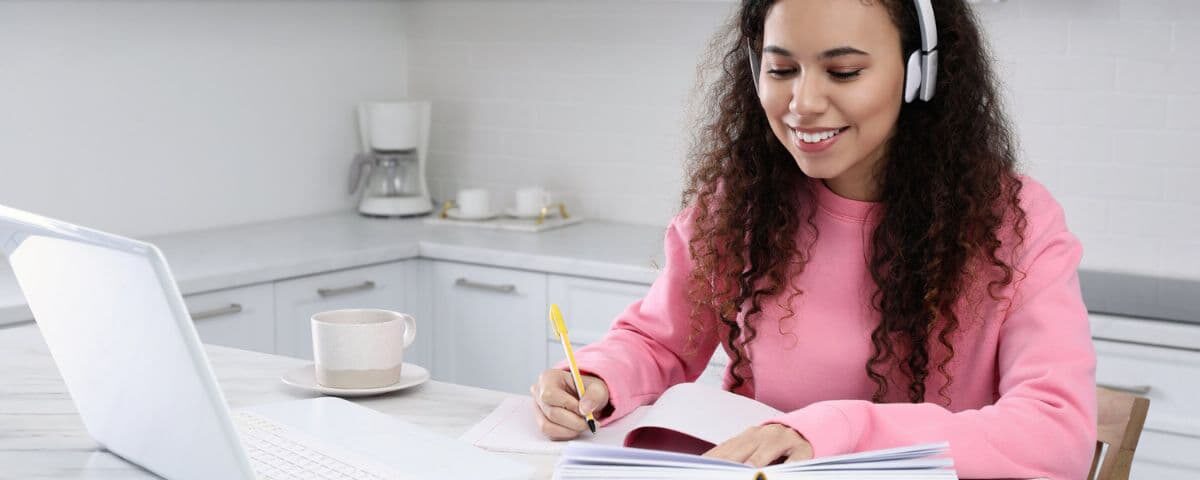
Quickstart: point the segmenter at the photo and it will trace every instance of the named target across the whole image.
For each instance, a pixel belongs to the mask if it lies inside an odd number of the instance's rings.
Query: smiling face
[[[808,177],[823,179],[832,190],[842,196],[860,200],[874,200],[876,195],[874,170],[886,157],[887,141],[892,135],[902,102],[903,62],[900,50],[900,34],[885,8],[877,2],[864,2],[860,0],[778,0],[766,15],[759,84],[759,97],[773,131]]]

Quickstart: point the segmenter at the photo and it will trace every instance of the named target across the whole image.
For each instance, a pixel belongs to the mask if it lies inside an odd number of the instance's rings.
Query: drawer
[[[1200,395],[1200,352],[1100,340],[1094,340],[1097,353],[1096,383],[1103,386],[1113,386],[1135,390],[1146,390],[1142,394],[1151,400],[1146,425],[1147,429],[1200,437],[1200,404],[1195,403]]]
[[[558,304],[566,320],[571,340],[583,344],[591,343],[601,338],[608,330],[616,317],[626,310],[631,304],[644,297],[649,289],[649,285],[632,283],[599,280],[557,275],[551,275],[548,280],[548,302]],[[546,321],[547,339],[556,340],[552,326]]]
[[[1200,477],[1200,458],[1195,453],[1200,451],[1200,437],[1182,435],[1166,432],[1143,430],[1134,459],[1131,475],[1133,479],[1176,480],[1193,480]]]
[[[273,353],[275,341],[273,291],[270,283],[185,296],[184,300],[202,342],[206,343],[269,353]]]
[[[311,316],[322,311],[356,308],[375,308],[410,313],[410,291],[416,271],[414,264],[403,261],[331,272],[281,281],[274,283],[276,339],[276,354],[312,360]],[[416,340],[404,353],[404,361],[429,366],[429,347],[432,341],[432,328],[428,319],[417,318]]]

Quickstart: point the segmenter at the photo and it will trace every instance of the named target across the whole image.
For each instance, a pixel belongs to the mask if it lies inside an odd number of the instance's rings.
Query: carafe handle
[[[370,155],[365,153],[358,153],[354,158],[350,172],[348,193],[352,194],[356,193],[362,184],[364,180],[370,173],[372,166],[372,159]]]

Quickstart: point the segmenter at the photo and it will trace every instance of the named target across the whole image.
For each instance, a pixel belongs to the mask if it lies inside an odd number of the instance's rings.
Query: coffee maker
[[[355,157],[350,174],[350,194],[361,192],[357,209],[362,215],[372,217],[403,217],[429,214],[433,208],[426,181],[426,171],[431,111],[431,104],[427,101],[404,101],[400,102],[369,102],[358,105],[358,115],[361,150]]]

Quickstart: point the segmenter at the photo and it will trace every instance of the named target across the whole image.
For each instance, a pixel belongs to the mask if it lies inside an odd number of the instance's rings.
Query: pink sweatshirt
[[[993,301],[976,284],[955,310],[960,320],[959,333],[952,338],[956,357],[947,367],[953,380],[948,390],[949,404],[936,393],[946,382],[931,364],[926,403],[906,404],[907,380],[893,375],[887,403],[870,402],[875,387],[864,370],[871,351],[870,335],[880,316],[867,303],[875,287],[865,265],[876,204],[841,198],[818,180],[811,180],[820,206],[814,220],[820,233],[807,268],[796,282],[804,292],[792,305],[796,315],[781,327],[779,319],[785,315],[775,300],[766,301],[757,325],[759,335],[750,345],[754,386],[744,390],[760,401],[788,413],[768,422],[788,425],[806,437],[818,457],[932,441],[949,441],[958,474],[964,478],[1027,478],[1080,479],[1087,474],[1096,438],[1095,357],[1076,270],[1082,253],[1080,242],[1067,230],[1062,209],[1042,185],[1024,176],[1021,203],[1027,215],[1025,242],[1012,254],[1018,270],[1026,272],[1000,293],[1014,301]],[[579,368],[606,381],[615,411],[602,424],[618,419],[641,405],[652,403],[667,387],[699,378],[718,343],[715,337],[700,345],[697,355],[684,355],[690,323],[686,284],[693,265],[687,246],[694,229],[687,209],[670,223],[665,236],[666,265],[646,296],[622,313],[602,340],[577,350]],[[1002,241],[1012,248],[1011,224],[1001,232]]]

